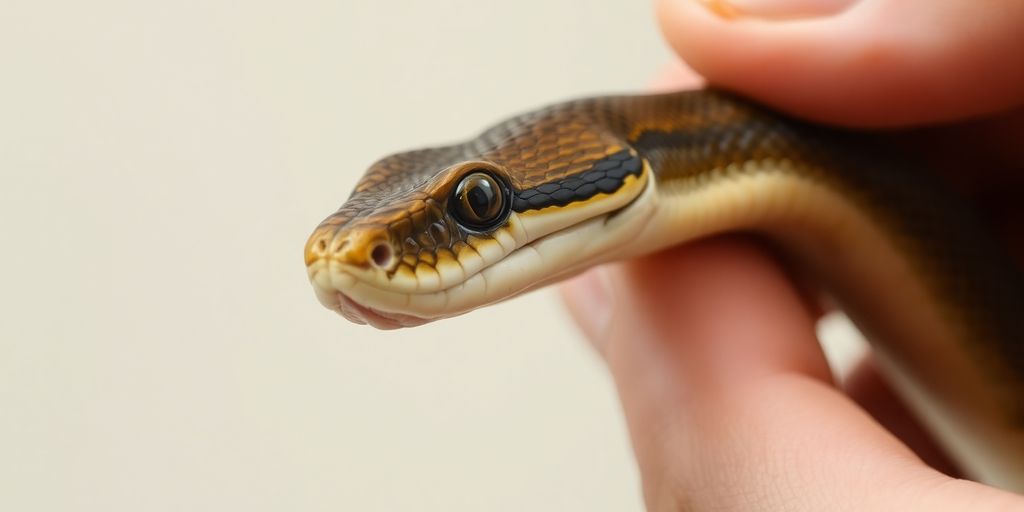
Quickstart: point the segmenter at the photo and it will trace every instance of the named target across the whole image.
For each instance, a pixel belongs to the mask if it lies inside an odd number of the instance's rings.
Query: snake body
[[[305,257],[309,275],[321,302],[352,320],[385,328],[409,326],[471,310],[556,281],[599,263],[644,254],[697,238],[732,231],[756,232],[817,278],[870,340],[891,381],[954,456],[976,478],[1011,490],[1024,491],[1024,277],[956,196],[930,175],[890,154],[865,135],[800,122],[724,92],[703,90],[657,95],[590,98],[558,104],[514,117],[463,143],[396,154],[371,165],[344,206],[321,223],[306,243]]]

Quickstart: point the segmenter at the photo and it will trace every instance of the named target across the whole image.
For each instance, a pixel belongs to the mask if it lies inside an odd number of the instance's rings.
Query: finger
[[[667,40],[692,67],[712,83],[732,89],[788,112],[819,121],[862,126],[895,126],[951,120],[1000,111],[1024,103],[1024,66],[1016,49],[1024,47],[1024,2],[991,2],[981,9],[974,0],[936,2],[932,0],[788,1],[748,0],[659,0],[658,17]]]
[[[950,476],[961,476],[961,472],[926,429],[889,385],[885,378],[880,374],[873,358],[864,357],[842,384],[848,396],[876,420],[881,425],[898,438],[929,466]]]
[[[642,476],[645,498],[650,510],[754,510],[910,508],[957,503],[951,495],[934,502],[932,496],[969,491],[976,500],[978,491],[965,489],[921,463],[906,447],[830,385],[829,371],[814,337],[813,319],[775,261],[754,244],[735,239],[702,242],[609,269],[606,283],[589,275],[591,304],[580,304],[582,293],[566,293],[571,310],[589,336],[598,338],[618,386]],[[585,313],[595,306],[612,316],[606,321]]]
[[[622,322],[612,322],[607,330],[613,335],[622,334],[616,339],[629,339],[630,333],[660,340],[717,339],[730,342],[670,344],[672,348],[681,352],[672,361],[687,366],[685,374],[689,379],[706,378],[718,379],[724,376],[717,365],[735,374],[715,383],[714,387],[739,385],[763,375],[784,372],[800,373],[824,382],[831,382],[831,373],[816,338],[813,318],[802,295],[792,286],[786,270],[772,257],[771,253],[750,238],[735,236],[699,242],[647,257],[637,262],[620,266],[610,277],[617,298],[626,310],[642,310],[648,321],[620,333]],[[616,310],[615,319],[630,317]]]
[[[614,317],[605,332],[606,357],[617,382],[643,476],[645,496],[651,509],[681,507],[697,510],[716,504],[726,508],[748,509],[756,504],[742,502],[754,496],[766,497],[809,476],[811,461],[798,460],[805,453],[823,454],[822,449],[787,434],[794,421],[816,423],[802,405],[811,400],[820,403],[812,413],[834,416],[843,411],[828,396],[829,370],[815,338],[812,317],[778,265],[749,242],[730,239],[704,242],[651,257],[620,269],[610,278],[615,302]],[[790,497],[778,503],[758,503],[767,510],[784,505]],[[827,446],[816,431],[811,438]],[[770,468],[773,479],[765,479],[765,468]],[[786,465],[793,466],[791,474],[780,471]]]

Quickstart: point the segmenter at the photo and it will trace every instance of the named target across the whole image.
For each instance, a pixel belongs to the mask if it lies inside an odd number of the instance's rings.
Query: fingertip
[[[900,118],[894,115],[892,107],[882,108],[874,92],[874,84],[884,78],[892,82],[893,75],[877,73],[878,69],[903,67],[892,60],[900,57],[899,44],[880,37],[871,38],[870,44],[864,43],[863,15],[853,8],[836,15],[795,19],[769,19],[746,16],[727,17],[693,0],[660,0],[658,7],[658,16],[663,34],[677,53],[694,69],[714,85],[737,92],[794,115],[818,121],[857,126],[887,124]]]

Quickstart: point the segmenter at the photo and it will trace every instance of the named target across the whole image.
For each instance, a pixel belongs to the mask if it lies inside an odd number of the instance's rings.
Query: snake
[[[307,273],[319,302],[350,320],[384,329],[410,327],[474,310],[559,281],[600,263],[637,257],[697,239],[732,232],[748,233],[764,240],[822,286],[868,339],[886,378],[969,477],[1006,489],[1024,493],[1024,273],[960,195],[917,161],[893,151],[868,133],[819,125],[791,117],[727,91],[707,88],[659,94],[603,96],[565,101],[511,117],[460,143],[397,153],[371,164],[345,203],[316,227],[304,247]]]

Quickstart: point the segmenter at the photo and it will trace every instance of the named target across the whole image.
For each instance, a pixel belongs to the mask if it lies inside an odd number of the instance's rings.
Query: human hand
[[[843,385],[834,383],[815,336],[816,311],[772,255],[749,239],[734,237],[704,241],[634,261],[596,269],[562,286],[563,297],[577,322],[608,363],[619,390],[650,510],[1008,510],[1024,508],[1023,497],[952,477],[954,469],[907,414],[867,361]],[[956,162],[968,159],[981,167],[1022,169],[1024,66],[1014,63],[1024,45],[1024,5],[979,8],[969,1],[863,0],[840,16],[792,18],[776,8],[768,20],[746,15],[731,19],[715,13],[737,14],[722,2],[659,1],[659,17],[667,37],[681,55],[710,81],[794,114],[836,124],[878,127],[932,125],[895,136],[901,144],[927,148],[936,156],[935,139],[955,141]],[[986,190],[985,184],[1019,175],[981,175],[959,171],[971,191]],[[775,2],[781,7],[816,3],[791,0]],[[992,218],[1016,218],[999,206]],[[990,117],[938,126],[933,125],[983,115]],[[766,1],[736,0],[734,4],[770,4]],[[673,84],[694,83],[677,73]]]
[[[912,443],[923,457],[941,467],[948,467],[876,378],[868,365],[842,389],[836,388],[815,337],[815,315],[781,266],[753,242],[739,237],[703,241],[630,262],[594,270],[561,287],[574,318],[605,359],[616,382],[641,475],[648,510],[1008,510],[1024,506],[1023,498],[969,481],[951,478],[928,465],[904,443]],[[904,439],[895,437],[880,421]]]

